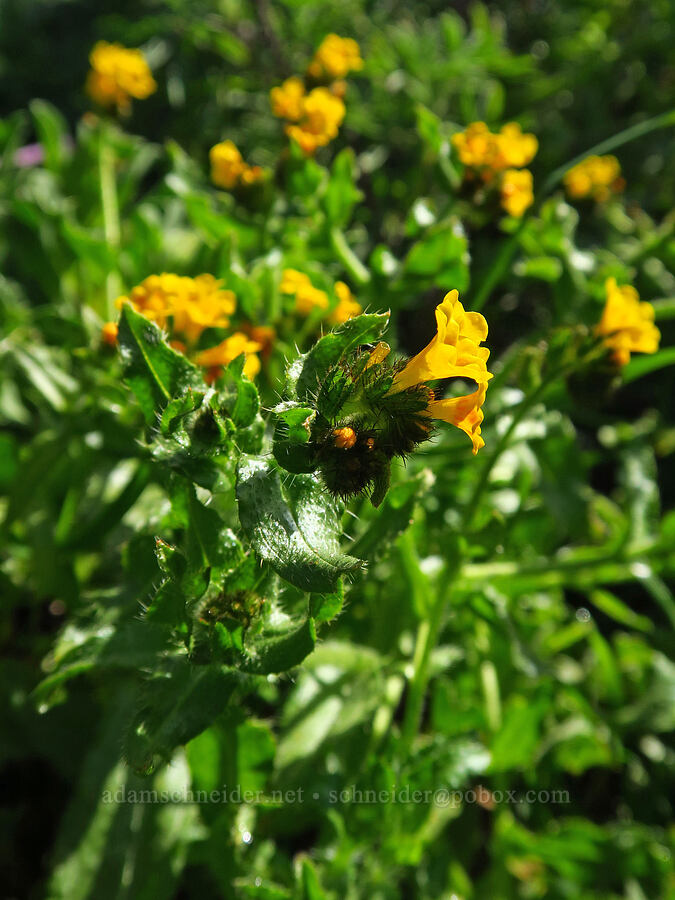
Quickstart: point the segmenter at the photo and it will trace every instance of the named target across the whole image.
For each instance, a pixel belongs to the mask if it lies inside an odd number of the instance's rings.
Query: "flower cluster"
[[[229,190],[242,186],[251,186],[265,177],[265,170],[259,166],[251,166],[244,161],[239,150],[232,141],[227,140],[212,147],[209,154],[211,169],[211,179],[216,186]]]
[[[625,182],[621,175],[620,165],[616,157],[612,155],[599,156],[595,155],[588,157],[565,173],[564,180],[565,187],[570,197],[574,199],[581,199],[589,197],[599,202],[604,202],[609,199],[612,193],[617,193],[623,190]]]
[[[307,74],[312,78],[318,81],[344,78],[350,71],[357,71],[363,68],[363,64],[358,43],[351,38],[344,38],[332,33],[324,38],[308,67]]]
[[[355,41],[331,34],[324,39],[308,68],[307,78],[320,85],[309,89],[305,81],[298,77],[291,77],[270,91],[270,101],[274,115],[287,121],[286,133],[302,150],[306,156],[313,155],[319,147],[324,146],[336,137],[346,111],[344,102],[345,84],[339,80],[351,71],[360,69],[363,65],[358,45]]]
[[[256,355],[264,345],[252,335],[236,331],[214,347],[198,350],[197,343],[207,329],[224,329],[230,325],[230,319],[236,308],[236,298],[233,292],[222,288],[222,283],[209,274],[203,274],[194,278],[168,273],[149,276],[129,293],[117,299],[116,306],[120,308],[129,302],[135,310],[169,332],[172,346],[191,357],[195,363],[207,369],[207,381],[215,379],[222,368],[242,353],[246,353],[245,373],[252,378],[260,369],[260,362]],[[102,334],[103,340],[110,344],[116,343],[117,327],[114,323],[105,323]]]
[[[90,54],[91,69],[88,74],[86,82],[86,91],[94,102],[105,108],[116,107],[119,113],[126,114],[130,111],[131,99],[145,99],[157,90],[157,84],[153,78],[149,67],[140,50],[126,48],[119,44],[100,41],[95,45]]]
[[[640,302],[638,291],[631,285],[618,286],[615,278],[610,278],[605,282],[606,302],[602,317],[596,328],[596,333],[611,352],[614,363],[619,366],[624,366],[629,362],[631,352],[655,353],[658,349],[660,340],[660,333],[654,322],[654,308],[649,302]]]
[[[343,282],[339,281],[335,283],[335,293],[338,303],[330,309],[331,304],[327,293],[315,287],[307,275],[297,270],[289,268],[283,271],[280,289],[283,294],[294,296],[295,300],[295,311],[302,316],[308,316],[316,311],[325,312],[330,311],[327,316],[327,321],[331,324],[340,324],[362,312],[362,307],[354,298],[349,287]]]
[[[502,206],[509,215],[520,218],[533,201],[532,173],[523,167],[529,164],[537,153],[538,143],[534,134],[523,133],[518,123],[507,123],[496,133],[491,132],[484,122],[474,122],[463,131],[453,135],[452,142],[465,169],[467,179],[480,178],[485,184],[497,184]]]

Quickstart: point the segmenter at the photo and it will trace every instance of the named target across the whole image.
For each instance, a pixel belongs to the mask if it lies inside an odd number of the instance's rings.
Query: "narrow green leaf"
[[[204,387],[200,372],[185,357],[168,346],[160,329],[153,323],[132,309],[131,304],[125,304],[121,314],[118,339],[120,353],[125,366],[125,378],[137,398],[149,426],[156,424],[158,414],[173,397],[190,387]]]
[[[622,378],[624,383],[629,383],[645,375],[658,370],[667,366],[675,364],[675,347],[669,347],[661,350],[654,354],[647,354],[633,357],[629,363],[622,369]]]

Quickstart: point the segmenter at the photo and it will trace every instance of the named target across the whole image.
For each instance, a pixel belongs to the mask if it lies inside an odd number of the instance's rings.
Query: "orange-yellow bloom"
[[[574,199],[581,199],[589,196],[599,202],[604,202],[614,193],[620,192],[626,184],[621,177],[621,170],[620,165],[616,157],[612,155],[599,156],[594,155],[588,157],[569,170],[564,177],[564,184],[569,196]]]
[[[230,139],[212,146],[209,155],[211,167],[211,178],[214,184],[227,190],[231,190],[240,185],[249,186],[262,179],[266,172],[261,166],[250,166],[244,160],[235,144]]]
[[[360,70],[363,66],[363,61],[361,57],[358,43],[350,38],[343,38],[335,34],[329,34],[324,38],[307,70],[310,76],[317,79],[338,79],[343,78],[351,71]]]
[[[605,282],[606,296],[606,304],[600,321],[596,327],[596,333],[603,338],[603,342],[612,352],[613,358],[617,365],[624,366],[629,362],[631,352],[655,353],[659,349],[660,333],[654,322],[654,308],[649,302],[640,302],[638,293],[632,285],[618,286],[615,278],[610,278]]]
[[[538,148],[538,141],[534,134],[524,133],[518,123],[506,123],[495,137],[499,160],[499,168],[520,168],[529,164],[536,155]]]
[[[295,309],[300,314],[306,316],[318,309],[323,310],[329,307],[329,299],[325,292],[313,286],[308,276],[294,269],[285,269],[282,274],[282,279],[280,287],[282,293],[295,295]]]
[[[193,278],[166,273],[160,275],[151,275],[140,284],[132,289],[128,296],[121,296],[115,303],[120,308],[124,302],[130,302],[136,310],[163,328],[171,327],[172,336],[181,335],[190,343],[196,342],[206,328],[223,328],[228,326],[230,316],[236,308],[236,299],[233,292],[222,288],[222,283],[209,274],[203,274]]]
[[[270,100],[274,116],[296,123],[303,115],[305,88],[303,81],[297,77],[290,77],[279,86],[272,88],[270,92]]]
[[[473,122],[463,131],[453,135],[451,140],[463,165],[470,169],[479,170],[484,178],[489,179],[494,173],[508,169],[520,168],[530,163],[538,151],[538,140],[533,134],[523,133],[521,127],[516,123],[507,123],[496,133],[491,132],[484,122]]]
[[[304,99],[302,107],[302,115],[297,125],[286,125],[286,134],[298,144],[306,155],[312,155],[318,147],[324,146],[336,137],[346,111],[344,102],[325,87],[314,88]]]
[[[502,173],[500,187],[501,205],[509,215],[518,218],[522,217],[526,209],[532,205],[534,199],[532,174],[529,170],[508,169]]]
[[[86,82],[86,90],[90,97],[101,106],[106,107],[116,106],[120,113],[128,113],[132,99],[144,99],[156,91],[157,86],[146,61],[140,50],[126,48],[119,44],[101,41],[96,43],[90,54],[91,69],[88,74]]]
[[[219,375],[223,366],[227,365],[243,353],[245,354],[244,374],[251,379],[260,371],[260,360],[256,354],[262,349],[260,343],[249,339],[247,335],[241,332],[235,332],[215,347],[204,350],[197,354],[194,362],[207,369],[206,380],[210,382],[215,380]]]
[[[341,281],[335,282],[335,292],[338,298],[338,303],[329,315],[328,320],[331,324],[341,324],[353,317],[362,313],[363,311],[362,307],[354,297],[348,285]]]
[[[427,346],[407,363],[405,368],[396,376],[390,393],[396,393],[417,385],[445,378],[456,377],[470,379],[476,382],[478,388],[472,393],[458,398],[430,400],[426,413],[432,418],[450,423],[464,431],[472,440],[474,455],[485,444],[481,436],[482,410],[489,379],[493,376],[487,371],[488,348],[480,346],[487,337],[488,328],[485,318],[478,312],[465,312],[457,291],[453,290],[448,293],[436,310],[437,333]],[[382,345],[374,351],[382,359]]]

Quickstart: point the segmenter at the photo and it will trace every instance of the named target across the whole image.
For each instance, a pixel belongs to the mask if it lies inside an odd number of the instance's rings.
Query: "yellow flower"
[[[605,282],[606,296],[606,304],[600,321],[596,327],[596,334],[602,337],[605,345],[611,350],[616,365],[623,366],[629,362],[631,352],[655,353],[658,349],[660,340],[660,332],[654,324],[654,308],[649,302],[640,302],[638,293],[632,285],[618,286],[615,278],[610,278]]]
[[[211,178],[214,184],[227,190],[231,190],[240,185],[251,186],[265,177],[265,170],[259,166],[250,166],[243,159],[239,150],[232,141],[227,140],[212,147],[209,154],[211,169]]]
[[[91,69],[87,76],[86,89],[89,95],[95,102],[104,107],[116,106],[120,113],[128,113],[131,99],[144,99],[156,91],[157,85],[153,78],[149,67],[140,50],[126,48],[119,44],[102,41],[96,44],[89,55]]]
[[[626,184],[621,177],[621,169],[617,158],[611,155],[605,156],[590,156],[570,169],[564,176],[564,183],[569,196],[574,199],[590,197],[599,202],[604,202],[609,198],[612,192],[620,192]]]
[[[349,72],[362,69],[363,64],[358,43],[351,38],[343,38],[335,34],[329,34],[324,38],[307,70],[310,76],[317,79],[325,78],[334,79],[344,78]]]
[[[492,167],[497,157],[498,150],[495,135],[491,133],[484,122],[476,122],[471,124],[463,131],[452,135],[451,142],[458,152],[459,158],[463,165],[473,168]]]
[[[533,202],[533,181],[532,174],[529,170],[507,169],[502,176],[500,190],[502,206],[510,216],[520,218]]]
[[[452,135],[451,142],[457,151],[462,164],[471,169],[486,170],[481,173],[488,179],[493,173],[510,168],[520,168],[528,164],[534,157],[538,149],[538,141],[533,134],[523,133],[518,123],[507,123],[496,133],[491,132],[484,122],[473,122],[464,131]]]
[[[274,116],[296,122],[303,116],[303,102],[305,95],[305,87],[303,81],[297,77],[292,77],[285,80],[282,85],[272,88],[270,92],[270,100]]]
[[[470,379],[476,382],[477,388],[474,392],[465,396],[450,399],[430,400],[426,412],[429,417],[450,423],[464,431],[472,440],[474,455],[485,444],[481,436],[482,410],[489,379],[493,376],[487,371],[488,349],[479,345],[487,338],[488,327],[485,319],[480,313],[466,312],[459,299],[457,290],[448,293],[436,310],[437,333],[427,347],[417,354],[395,378],[390,393],[397,393],[417,385],[445,378],[456,377]],[[380,360],[386,351],[380,344],[374,351]]]
[[[346,109],[343,101],[329,90],[323,87],[313,89],[304,99],[302,106],[302,115],[298,125],[286,125],[286,134],[298,144],[306,155],[311,155],[319,147],[325,145],[337,136],[338,130],[344,118]]]
[[[282,279],[280,287],[282,293],[295,295],[295,309],[300,314],[306,316],[318,309],[327,309],[329,305],[328,297],[325,292],[314,287],[307,275],[294,269],[285,269],[282,274]]]
[[[203,274],[193,278],[167,273],[149,276],[139,285],[133,288],[129,295],[118,298],[116,305],[120,308],[124,302],[130,302],[136,310],[165,329],[171,320],[172,335],[180,334],[190,343],[195,343],[206,328],[225,328],[229,323],[229,317],[236,309],[236,298],[232,291],[222,289],[222,283],[209,274]]]
[[[338,298],[338,303],[335,308],[331,311],[328,321],[332,324],[341,324],[345,322],[349,319],[362,313],[363,309],[353,295],[349,287],[342,281],[335,282],[335,292]]]
[[[260,343],[249,339],[247,335],[241,332],[235,332],[216,346],[202,351],[195,357],[195,362],[208,370],[206,376],[207,382],[214,381],[219,375],[223,366],[227,365],[244,352],[246,357],[243,371],[251,380],[257,375],[261,367],[260,361],[256,353],[262,349]]]
[[[536,136],[529,133],[523,133],[520,126],[516,123],[506,123],[500,130],[499,134],[495,136],[500,168],[520,168],[529,164],[537,153],[538,143]]]

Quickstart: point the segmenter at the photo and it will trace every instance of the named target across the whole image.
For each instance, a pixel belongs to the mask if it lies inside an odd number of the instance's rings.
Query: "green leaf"
[[[348,224],[355,206],[364,195],[354,185],[354,151],[347,147],[339,153],[334,162],[322,204],[331,225],[342,228]]]
[[[274,435],[273,452],[276,460],[282,468],[294,473],[306,473],[314,471],[316,464],[314,449],[308,446],[311,436],[312,425],[316,416],[316,410],[309,407],[292,402],[286,402],[277,406],[274,411],[277,417]]]
[[[515,274],[521,277],[526,277],[548,282],[553,282],[559,280],[562,275],[563,269],[562,263],[559,258],[548,256],[539,256],[520,260],[514,267]]]
[[[44,167],[53,171],[59,171],[68,153],[65,141],[68,129],[66,120],[52,104],[40,99],[35,99],[29,104],[30,112],[33,117],[38,138],[44,150]]]
[[[238,682],[234,673],[216,665],[195,667],[183,658],[174,658],[167,663],[164,671],[159,671],[142,686],[137,711],[127,733],[125,741],[125,755],[132,768],[143,773],[151,772],[159,761],[169,761],[176,747],[186,743],[207,728],[225,709]]]
[[[633,357],[627,365],[622,369],[622,378],[624,383],[629,383],[645,375],[658,370],[667,366],[675,364],[675,347],[669,347],[661,350],[654,354],[647,354]]]
[[[257,388],[243,373],[243,369],[245,362],[245,355],[241,354],[227,366],[218,380],[219,394],[219,400],[223,400],[224,408],[230,417],[238,428],[246,428],[253,423],[259,411],[260,403]]]
[[[309,616],[300,626],[284,633],[261,636],[250,643],[246,643],[247,656],[237,663],[237,668],[248,673],[263,675],[283,673],[300,664],[314,649],[316,638],[314,620]]]
[[[343,356],[360,345],[377,342],[381,337],[389,322],[389,313],[355,316],[319,340],[311,350],[301,358],[299,376],[297,380],[297,395],[302,402],[310,399],[325,376],[329,368],[339,362]]]
[[[318,479],[308,475],[298,475],[293,480],[295,505],[292,509],[282,492],[279,472],[265,459],[258,457],[242,457],[239,465],[236,490],[241,524],[257,553],[283,578],[302,590],[321,593],[336,591],[340,575],[359,568],[362,562],[340,553],[338,541],[339,517],[333,501],[326,493]]]
[[[467,238],[459,221],[443,222],[431,228],[424,237],[413,245],[405,259],[403,268],[404,276],[410,279],[429,281],[435,286],[462,291],[467,288],[469,281],[469,255]]]
[[[125,304],[121,315],[118,338],[119,349],[125,368],[125,378],[137,398],[148,425],[155,425],[159,413],[173,397],[190,387],[203,388],[204,384],[198,369],[185,358],[167,345],[160,329],[153,323],[133,310],[130,304]]]
[[[340,580],[337,590],[333,593],[317,594],[310,595],[310,615],[318,622],[328,622],[334,619],[341,611],[344,601],[344,587]]]
[[[635,612],[625,603],[609,591],[599,589],[590,593],[589,600],[594,606],[606,615],[618,622],[628,627],[645,632],[653,631],[654,625],[650,619]]]

